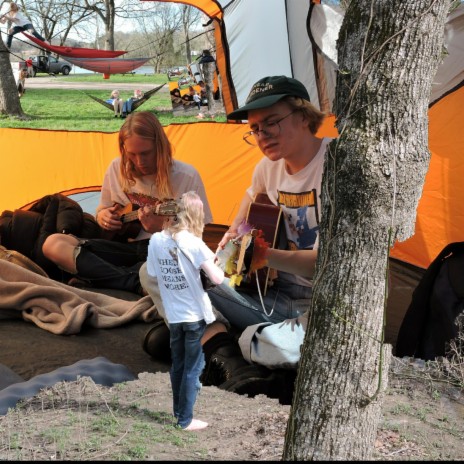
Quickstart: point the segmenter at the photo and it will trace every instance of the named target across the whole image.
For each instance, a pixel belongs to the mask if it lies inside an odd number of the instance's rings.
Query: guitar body
[[[137,213],[136,212],[139,207],[140,206],[136,205],[129,204],[118,210],[119,217],[122,223],[121,229],[114,231],[103,230],[101,238],[108,240],[116,241],[121,242],[126,242],[130,239],[136,238],[140,231],[142,227],[140,222],[137,217]]]
[[[266,194],[260,194],[255,197],[255,201],[250,204],[247,216],[247,221],[253,228],[262,230],[265,241],[269,243],[270,248],[278,248],[285,236],[284,227],[281,208],[271,203]],[[259,290],[264,297],[269,286],[272,285],[272,281],[275,277],[276,271],[268,267],[265,267],[258,270],[256,275],[246,276],[240,284],[240,289],[254,291]],[[237,269],[245,268],[245,274],[250,267],[253,256],[254,240],[256,234],[252,233],[243,237],[237,265]]]

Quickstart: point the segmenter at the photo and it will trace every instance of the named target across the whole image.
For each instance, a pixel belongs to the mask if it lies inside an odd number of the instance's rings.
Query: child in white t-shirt
[[[162,231],[152,235],[148,249],[147,270],[149,275],[157,277],[161,297],[165,311],[165,316],[170,332],[170,343],[172,363],[170,374],[173,397],[173,408],[178,426],[186,430],[199,430],[207,427],[207,423],[193,418],[193,409],[201,384],[199,379],[205,364],[201,341],[206,325],[215,320],[209,298],[202,286],[200,275],[200,268],[204,270],[213,283],[220,284],[224,278],[224,273],[214,262],[214,254],[203,241],[204,215],[203,204],[199,196],[194,192],[188,192],[183,194],[179,204],[179,211],[176,217],[170,217],[166,220]]]

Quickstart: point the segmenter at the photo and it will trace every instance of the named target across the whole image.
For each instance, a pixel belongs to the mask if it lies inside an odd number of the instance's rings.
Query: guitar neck
[[[149,206],[152,212],[157,215],[161,215],[172,216],[177,214],[179,210],[178,204],[174,201],[168,201],[170,202],[160,203],[154,206]],[[120,220],[124,223],[126,223],[138,220],[138,210],[133,210],[121,215]]]
[[[136,210],[123,214],[120,218],[121,222],[124,223],[132,222],[133,221],[138,220],[138,215],[137,210]]]

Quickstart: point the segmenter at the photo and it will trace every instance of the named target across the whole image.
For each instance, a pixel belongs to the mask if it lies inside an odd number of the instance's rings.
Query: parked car
[[[72,68],[72,64],[66,61],[58,59],[54,57],[45,55],[36,55],[31,57],[33,64],[33,74],[34,76],[38,73],[58,74],[69,75]],[[19,69],[27,69],[25,61],[19,61]]]

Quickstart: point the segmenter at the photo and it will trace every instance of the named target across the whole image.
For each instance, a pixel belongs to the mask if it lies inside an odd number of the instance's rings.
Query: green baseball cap
[[[287,96],[295,96],[310,101],[310,97],[306,88],[299,80],[285,76],[269,76],[261,79],[254,84],[243,107],[239,108],[227,115],[227,119],[240,120],[244,120],[248,119],[248,111],[253,110],[266,108],[271,106]]]

